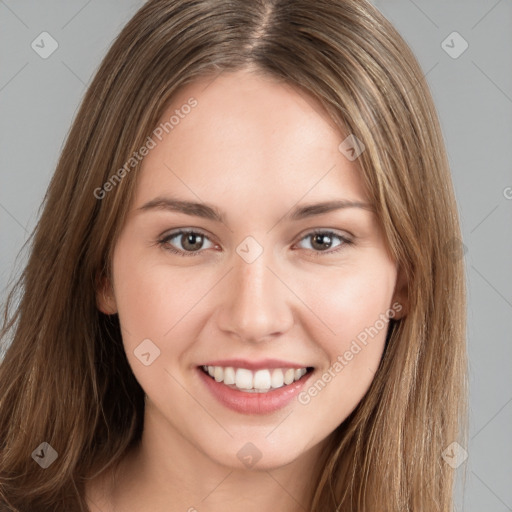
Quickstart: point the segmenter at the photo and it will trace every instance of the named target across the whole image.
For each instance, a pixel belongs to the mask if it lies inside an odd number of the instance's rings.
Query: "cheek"
[[[332,424],[333,428],[349,415],[361,400],[370,386],[383,354],[390,319],[394,314],[391,309],[396,273],[392,262],[383,258],[375,258],[370,265],[362,261],[355,265],[339,269],[339,272],[330,272],[323,280],[320,274],[315,287],[310,287],[309,296],[312,306],[322,323],[318,321],[310,324],[312,335],[328,357],[325,366],[320,368],[317,376],[299,397],[299,403],[315,408],[315,413],[322,417],[326,424]]]
[[[171,340],[174,357],[188,347],[190,336],[184,336],[184,329],[189,329],[197,315],[201,312],[202,299],[214,286],[219,276],[202,273],[200,279],[193,268],[180,268],[152,261],[142,255],[135,255],[128,257],[114,256],[114,276],[116,300],[120,322],[122,327],[124,343],[128,353],[132,350],[144,339],[149,338],[161,349],[162,361],[167,358]]]
[[[154,263],[141,256],[135,256],[114,258],[114,279],[116,300],[124,347],[129,363],[138,382],[149,396],[166,401],[171,393],[175,397],[175,401],[179,403],[180,389],[173,377],[181,381],[181,365],[183,356],[190,347],[195,334],[190,331],[190,326],[197,323],[195,316],[200,309],[197,302],[206,293],[208,284],[193,278],[193,274],[181,271],[176,268]]]
[[[318,335],[316,339],[328,339],[328,344],[337,350],[341,350],[354,337],[365,329],[371,327],[390,308],[396,277],[395,269],[392,262],[384,258],[373,258],[371,262],[361,260],[355,264],[326,269],[316,272],[314,283],[303,278],[302,294],[304,300],[316,314],[317,320],[315,329]],[[320,328],[324,334],[320,337]]]
[[[310,326],[315,325],[313,335],[328,357],[329,367],[324,368],[337,376],[336,381],[339,385],[351,383],[346,387],[356,395],[361,395],[369,386],[382,356],[389,324],[390,310],[396,277],[396,272],[393,262],[384,257],[376,255],[371,261],[363,259],[354,264],[326,273],[323,279],[320,273],[315,286],[309,288],[309,298],[312,310],[318,313],[319,320]]]

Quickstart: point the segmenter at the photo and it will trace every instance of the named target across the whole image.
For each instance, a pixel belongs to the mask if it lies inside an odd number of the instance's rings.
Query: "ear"
[[[408,289],[406,277],[405,273],[402,267],[398,266],[396,283],[393,297],[392,304],[398,303],[402,308],[394,308],[396,312],[394,319],[398,320],[406,316],[408,312],[409,306]]]
[[[105,276],[97,278],[96,295],[96,303],[98,310],[107,315],[111,315],[117,313],[117,305],[115,299],[113,288],[111,284],[110,279]]]

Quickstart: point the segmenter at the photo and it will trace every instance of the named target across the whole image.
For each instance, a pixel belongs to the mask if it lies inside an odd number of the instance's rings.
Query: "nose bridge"
[[[249,239],[246,244],[242,242],[233,258],[234,267],[228,285],[227,297],[223,306],[223,319],[222,328],[237,334],[242,339],[253,341],[261,340],[269,336],[284,332],[290,328],[293,322],[293,318],[289,302],[290,297],[285,287],[268,267],[274,269],[273,251],[258,244],[260,249]]]
[[[273,261],[272,250],[267,239],[265,247],[253,237],[248,235],[236,248],[236,255],[233,256],[233,262],[235,267],[234,278],[241,297],[252,295],[253,299],[260,298],[265,292],[269,285],[270,278],[272,274],[267,267],[273,265]]]
[[[269,282],[273,276],[267,267],[271,265],[267,254],[262,254],[254,261],[249,263],[240,258],[239,262],[235,260],[235,272],[236,286],[233,288],[238,289],[238,295],[240,299],[247,297],[252,298],[253,303],[264,298],[269,291],[269,287],[272,288],[272,283]]]

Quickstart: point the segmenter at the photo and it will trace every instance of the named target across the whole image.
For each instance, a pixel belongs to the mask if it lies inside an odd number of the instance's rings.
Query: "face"
[[[98,294],[100,310],[119,313],[127,358],[146,395],[146,424],[182,441],[212,462],[238,468],[258,460],[258,467],[275,468],[293,462],[319,445],[340,425],[366,394],[382,357],[390,317],[399,318],[402,300],[397,283],[397,266],[387,249],[385,237],[365,192],[358,164],[337,148],[345,138],[313,100],[289,86],[242,70],[187,85],[174,99],[161,122],[172,120],[172,129],[155,131],[138,175],[136,195],[113,254],[113,296]]]

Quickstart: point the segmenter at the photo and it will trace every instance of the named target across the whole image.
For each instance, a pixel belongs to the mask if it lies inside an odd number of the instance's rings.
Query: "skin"
[[[374,211],[360,208],[341,209],[296,221],[282,219],[293,207],[341,198],[368,203],[357,161],[349,161],[337,148],[345,138],[313,99],[289,86],[244,70],[188,84],[175,98],[161,120],[166,120],[193,95],[199,103],[145,158],[138,176],[137,193],[113,254],[113,282],[98,292],[98,307],[107,314],[119,313],[127,359],[146,394],[145,426],[141,444],[122,460],[114,485],[111,473],[93,479],[87,490],[91,511],[154,511],[280,510],[284,512],[304,510],[309,499],[314,466],[334,429],[352,412],[368,390],[383,353],[387,327],[383,329],[305,406],[296,400],[278,412],[262,415],[245,415],[226,408],[209,394],[196,374],[196,367],[211,359],[240,357],[250,359],[276,358],[300,362],[315,368],[314,383],[349,347],[358,334],[371,325],[397,301],[405,306],[404,283],[386,244],[383,232]],[[226,215],[224,223],[163,209],[140,210],[141,206],[157,197],[172,196],[180,199],[213,204]],[[170,253],[157,241],[176,228],[194,228],[207,237],[196,244],[198,255],[186,257]],[[151,339],[162,353],[150,366],[142,365],[133,352],[143,339]],[[249,264],[235,250],[250,235],[263,249],[263,253]],[[252,469],[242,465],[236,453],[250,441],[263,456]],[[315,229],[331,230],[354,241],[345,245],[336,235],[324,249],[308,235]],[[166,242],[185,253],[186,236]]]

